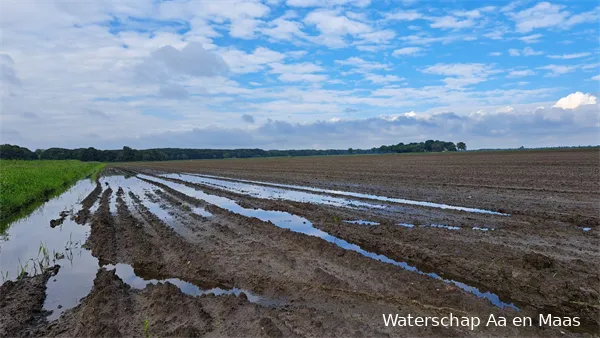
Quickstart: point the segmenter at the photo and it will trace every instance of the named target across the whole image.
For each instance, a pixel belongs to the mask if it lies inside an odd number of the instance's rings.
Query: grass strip
[[[42,202],[64,191],[80,179],[97,173],[104,167],[104,163],[94,162],[82,162],[75,160],[34,160],[30,161],[18,160],[0,160],[0,233],[4,231],[6,221],[29,209],[32,204]]]

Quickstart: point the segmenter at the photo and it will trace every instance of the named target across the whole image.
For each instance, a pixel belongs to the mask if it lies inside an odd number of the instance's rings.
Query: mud
[[[70,213],[89,232],[82,250],[92,258],[72,261],[73,267],[57,274],[47,282],[43,274],[0,285],[0,299],[5,299],[5,289],[15,290],[0,307],[0,314],[20,306],[25,319],[0,316],[0,329],[12,336],[258,336],[267,337],[300,336],[401,336],[566,336],[599,335],[598,302],[600,287],[597,225],[584,226],[590,231],[581,230],[580,220],[572,223],[544,214],[514,208],[509,196],[498,192],[494,205],[476,202],[461,204],[461,200],[437,193],[431,202],[497,211],[502,209],[511,216],[489,214],[363,199],[364,206],[337,200],[334,205],[326,194],[309,200],[273,199],[246,191],[186,181],[177,175],[167,178],[160,175],[186,172],[174,162],[168,171],[138,167],[108,168],[92,190]],[[444,316],[450,314],[486,318],[490,314],[509,318],[542,314],[581,317],[581,327],[478,327],[472,331],[466,327],[385,327],[381,315]],[[316,184],[342,174],[336,171],[308,172],[297,177],[314,177],[309,186],[412,199],[417,195],[387,194],[391,188],[378,190],[350,184],[359,184],[351,173],[346,186]],[[307,184],[301,180],[273,170],[273,180],[265,179],[250,161],[247,178],[286,184]],[[68,290],[69,285],[83,291],[75,302],[67,302],[50,291],[55,288]],[[90,287],[71,284],[69,271],[81,271]],[[236,170],[235,161],[228,161],[234,165],[219,172],[197,168],[197,172],[222,176]],[[469,290],[473,287],[516,307],[504,306]],[[49,228],[49,221],[62,215],[58,211],[43,222],[50,231],[60,231],[60,226]],[[56,298],[62,309],[41,305]],[[31,296],[33,301],[18,303],[14,300]],[[593,214],[585,212],[581,215],[593,220]],[[370,177],[378,181],[377,169]],[[32,282],[36,292],[27,291]],[[71,226],[67,217],[63,226]],[[282,191],[279,196],[292,196]],[[405,262],[406,266],[390,263]]]
[[[28,336],[32,337],[36,336],[35,332],[41,328],[46,324],[45,316],[48,314],[43,309],[46,285],[47,281],[57,273],[60,267],[58,265],[51,268],[47,269],[42,273],[34,276],[25,276],[14,282],[9,280],[4,283],[0,286],[0,336],[5,337]]]
[[[598,274],[599,268],[598,261],[588,256],[598,257],[597,237],[586,238],[574,229],[570,229],[579,235],[571,239],[573,247],[567,244],[563,236],[546,238],[537,232],[526,231],[526,236],[513,232],[514,220],[503,217],[496,217],[498,223],[493,227],[500,229],[493,235],[479,231],[470,231],[466,237],[464,232],[472,229],[466,228],[461,232],[453,231],[461,228],[433,223],[413,229],[405,229],[392,223],[399,217],[405,217],[404,213],[394,214],[381,213],[378,208],[360,211],[303,203],[266,201],[261,199],[249,198],[176,179],[169,179],[211,193],[243,201],[242,205],[246,207],[285,211],[308,218],[319,228],[370,251],[413,264],[422,270],[439,274],[445,278],[454,279],[484,290],[495,292],[503,299],[536,314],[549,312],[561,316],[580,316],[587,330],[597,331],[598,319],[596,301],[598,297],[599,283]],[[454,224],[478,222],[480,216],[455,214],[446,216],[445,223]],[[367,226],[340,222],[339,218],[365,218],[365,214],[370,219],[380,221],[383,226]],[[581,244],[589,243],[587,251],[575,246],[578,240]],[[496,223],[490,216],[483,216],[481,222]],[[530,257],[552,263],[541,264]],[[425,218],[425,222],[438,220]],[[427,211],[426,218],[432,213]]]

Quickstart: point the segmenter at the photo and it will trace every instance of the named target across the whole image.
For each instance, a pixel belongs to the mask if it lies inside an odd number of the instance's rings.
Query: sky
[[[25,1],[7,0],[0,2],[0,142],[44,149],[51,147],[117,149],[125,145],[140,149],[158,147],[295,149],[365,148],[435,139],[467,143],[469,149],[600,144],[600,40],[600,4],[596,1],[480,1],[370,0],[158,1]]]

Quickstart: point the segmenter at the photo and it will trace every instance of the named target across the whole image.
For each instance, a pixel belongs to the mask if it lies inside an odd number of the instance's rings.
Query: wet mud
[[[551,228],[530,214],[503,215],[359,198],[360,203],[352,203],[353,197],[312,191],[318,198],[303,199],[281,187],[267,199],[260,187],[246,186],[240,190],[185,179],[184,171],[130,167],[106,169],[97,182],[86,184],[84,197],[68,202],[70,208],[52,209],[43,225],[50,231],[60,231],[61,225],[51,229],[49,221],[62,217],[59,211],[72,210],[61,227],[82,230],[75,236],[77,259],[57,261],[66,267],[51,277],[45,273],[0,284],[0,313],[23,313],[18,317],[0,316],[0,336],[252,336],[271,337],[304,336],[400,336],[575,336],[600,334],[598,318],[599,272],[598,234],[595,225],[589,232],[567,223]],[[475,327],[385,327],[381,315],[444,316],[450,313],[463,316],[536,316],[540,313],[583,318],[581,327]],[[7,246],[8,254],[21,259],[31,254],[14,246]],[[503,204],[498,201],[496,209],[473,204],[467,207],[497,211]],[[20,241],[16,227],[5,243]],[[81,290],[77,297],[65,297],[65,290]],[[463,206],[454,200],[439,200],[441,204]],[[379,190],[375,195],[390,196]]]

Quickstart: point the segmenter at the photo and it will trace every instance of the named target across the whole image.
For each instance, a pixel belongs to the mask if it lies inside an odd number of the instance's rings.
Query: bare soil
[[[501,308],[454,285],[366,257],[316,237],[294,232],[257,219],[239,215],[161,184],[151,183],[143,196],[126,186],[101,186],[90,194],[77,216],[92,229],[86,245],[102,265],[122,263],[131,265],[139,278],[161,280],[176,278],[207,290],[216,287],[224,289],[240,288],[261,297],[261,302],[250,302],[246,295],[187,295],[169,281],[134,289],[112,271],[99,267],[92,291],[75,307],[65,312],[57,321],[49,322],[39,315],[45,287],[44,275],[0,285],[0,336],[142,336],[147,321],[150,336],[341,336],[345,337],[372,336],[599,336],[600,259],[598,225],[600,202],[598,151],[548,151],[528,152],[330,157],[141,163],[106,169],[105,175],[141,173],[155,175],[166,172],[191,172],[367,193],[503,211],[512,214],[508,217],[389,204],[387,209],[353,209],[279,200],[268,200],[207,187],[175,179],[170,181],[237,201],[243,207],[287,212],[307,218],[316,228],[378,254],[413,265],[417,268],[497,294],[502,301],[515,304],[520,310]],[[385,327],[381,315],[446,316],[450,313],[460,316],[528,316],[536,318],[539,313],[582,318],[580,327],[486,327],[482,325],[473,331],[465,327]],[[460,231],[429,227],[404,228],[396,223],[443,224],[461,227]],[[5,316],[19,297],[32,300],[19,303],[21,318]],[[381,224],[368,226],[341,222],[364,218]],[[194,207],[203,207],[214,215],[206,218],[193,212]],[[170,217],[161,217],[148,201],[158,204]],[[471,230],[474,225],[496,229],[488,231]],[[98,198],[99,206],[93,214],[88,210]],[[116,208],[110,207],[112,196],[116,196]],[[584,233],[581,227],[593,228]]]

